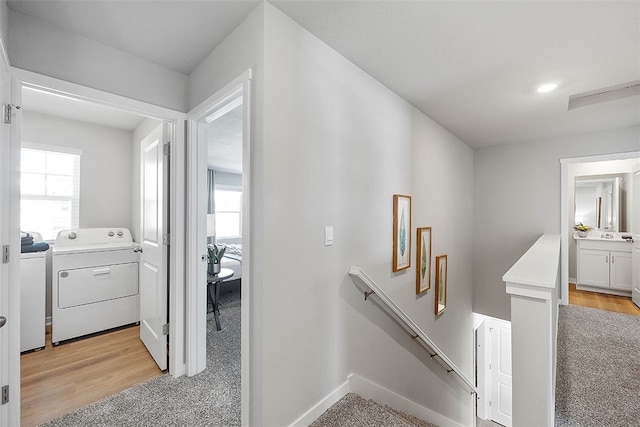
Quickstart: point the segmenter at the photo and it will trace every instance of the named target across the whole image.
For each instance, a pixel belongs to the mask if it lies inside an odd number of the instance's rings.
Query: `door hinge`
[[[11,104],[4,104],[3,107],[4,124],[11,124],[12,122],[12,118],[13,110],[14,106],[16,110],[17,110],[21,108],[20,106],[15,106]]]
[[[170,154],[170,142],[168,142],[163,145],[163,154],[167,156],[171,155]]]
[[[2,387],[2,389],[1,404],[5,404],[9,402],[9,385],[6,385]]]
[[[8,263],[10,260],[10,245],[4,245],[2,251],[2,262],[4,263]]]
[[[169,335],[169,324],[167,323],[162,326],[162,334],[165,335]]]
[[[163,234],[163,244],[166,245],[170,245],[171,237],[172,236],[168,233],[169,234]]]

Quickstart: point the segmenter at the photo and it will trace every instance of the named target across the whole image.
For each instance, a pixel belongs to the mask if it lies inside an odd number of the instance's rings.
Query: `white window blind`
[[[79,227],[79,197],[80,151],[66,150],[52,146],[31,146],[25,145],[21,150],[21,230],[40,232],[45,240],[53,241],[60,230]]]
[[[242,192],[235,190],[223,190],[216,186],[215,195],[215,214],[216,238],[241,238],[241,218],[242,196]]]

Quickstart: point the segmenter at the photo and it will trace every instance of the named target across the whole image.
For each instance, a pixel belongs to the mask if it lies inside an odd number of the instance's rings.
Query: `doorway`
[[[241,416],[237,423],[248,424],[249,324],[251,231],[250,226],[250,181],[250,92],[251,70],[248,70],[202,103],[189,113],[189,131],[191,138],[189,147],[188,202],[189,213],[187,291],[188,322],[194,325],[187,339],[187,374],[192,375],[206,369],[217,369],[223,362],[212,353],[208,355],[207,342],[218,339],[233,329],[240,335],[235,338],[240,345],[235,357],[240,377],[233,380],[238,389],[233,391],[240,398]],[[234,321],[224,317],[225,301],[219,298],[219,292],[226,288],[231,293],[239,290],[239,314]],[[219,317],[216,312],[220,301],[223,305]],[[238,305],[237,299],[226,306]]]
[[[26,140],[41,144],[47,140],[53,148],[76,143],[85,145],[80,148],[82,155],[80,169],[90,173],[79,184],[89,195],[88,205],[80,209],[78,221],[72,228],[119,226],[130,231],[143,249],[148,249],[151,239],[141,231],[150,228],[140,220],[144,212],[141,201],[147,189],[162,188],[156,180],[154,185],[144,185],[144,178],[151,175],[141,173],[143,160],[149,160],[141,149],[141,144],[153,129],[164,128],[166,135],[170,135],[178,160],[168,157],[160,176],[173,177],[166,187],[166,194],[174,194],[177,179],[183,172],[173,167],[184,158],[179,149],[184,140],[176,138],[178,120],[165,110],[97,91],[24,72],[25,77],[14,89],[14,102],[21,107],[21,114],[15,124],[17,129],[13,144],[19,146]],[[176,299],[176,279],[183,269],[176,263],[176,248],[169,244],[169,226],[175,223],[180,209],[169,209],[169,200],[163,199],[165,208],[153,214],[167,226],[155,240],[165,249],[160,256],[162,267],[154,270],[167,270],[171,264],[171,281],[164,277],[163,298],[156,298],[165,320],[154,326],[160,339],[164,341],[162,352],[164,360],[162,369],[167,369],[166,360],[169,355],[169,373],[175,376],[182,375],[182,360],[179,341],[183,338],[183,324],[175,314],[182,312],[182,299]],[[125,333],[138,342],[131,344],[141,347],[139,327],[128,328],[61,345],[67,353],[71,346],[86,344],[93,350],[100,348],[99,342]],[[159,157],[171,151],[161,144],[155,150]],[[177,242],[182,234],[180,228],[176,227],[174,236]],[[174,321],[170,326],[167,322],[167,313],[171,313]],[[49,268],[49,290],[52,285],[52,272]],[[142,255],[140,266],[149,264]],[[150,282],[142,276],[138,283]],[[125,363],[120,369],[131,370]],[[108,359],[106,349],[101,359]],[[50,84],[32,83],[43,80]],[[167,349],[167,335],[171,344]],[[46,307],[50,308],[52,303],[50,299]],[[147,353],[147,359],[156,364]],[[132,347],[127,347],[122,351],[129,351]],[[46,239],[53,243],[49,234]],[[11,224],[18,229],[20,224]],[[115,346],[123,340],[117,339]],[[21,169],[13,165],[17,172]],[[50,320],[50,310],[46,317]],[[109,102],[101,101],[105,97]]]
[[[476,385],[478,389],[477,416],[482,420],[489,420],[507,427],[512,426],[512,380],[511,357],[511,322],[474,313],[477,318],[475,329],[476,353]]]
[[[575,181],[576,175],[615,175],[621,173],[631,173],[631,163],[637,163],[640,158],[640,152],[631,152],[576,158],[561,159],[561,283],[560,298],[563,305],[569,305],[569,283],[577,283],[577,248],[573,228],[576,223],[575,208]],[[620,216],[627,219],[625,228],[630,229],[616,231],[628,231],[631,235],[630,220],[633,216],[631,203],[623,205],[623,212]]]

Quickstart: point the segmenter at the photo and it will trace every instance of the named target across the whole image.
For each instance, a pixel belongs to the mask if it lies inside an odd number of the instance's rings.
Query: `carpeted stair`
[[[438,427],[433,424],[428,423],[415,417],[389,407],[381,405],[371,400],[367,400],[354,393],[349,393],[337,402],[309,426],[312,427],[333,427],[337,426],[346,427],[359,427],[382,426],[405,427]]]

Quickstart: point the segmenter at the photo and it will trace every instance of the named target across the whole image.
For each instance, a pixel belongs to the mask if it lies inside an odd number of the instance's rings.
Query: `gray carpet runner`
[[[368,427],[372,426],[407,427],[438,427],[434,425],[402,412],[398,411],[387,406],[383,406],[371,400],[367,400],[354,393],[349,393],[337,402],[309,426],[312,427]]]
[[[593,427],[640,426],[640,317],[577,306],[560,306],[558,330],[558,350],[556,392],[556,410],[555,425],[560,427],[569,426]]]

